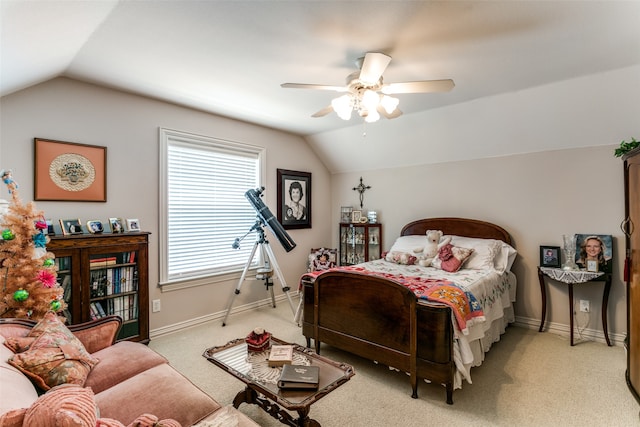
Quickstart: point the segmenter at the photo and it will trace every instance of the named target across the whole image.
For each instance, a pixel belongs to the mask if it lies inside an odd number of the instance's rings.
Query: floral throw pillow
[[[432,262],[433,267],[449,272],[457,272],[465,261],[475,251],[472,249],[454,246],[450,243],[448,243],[440,248],[436,257]]]
[[[30,332],[26,338],[33,338],[32,342],[26,347],[24,339],[16,339],[22,342],[13,342],[12,338],[7,338],[6,346],[16,348],[22,351],[12,356],[8,362],[24,373],[38,386],[44,390],[48,390],[52,387],[65,383],[83,385],[91,369],[97,364],[98,360],[92,357],[86,350],[82,344],[68,329],[53,312],[48,312],[44,317]]]

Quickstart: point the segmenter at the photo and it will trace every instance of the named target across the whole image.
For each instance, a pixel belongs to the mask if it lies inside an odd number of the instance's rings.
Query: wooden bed
[[[313,338],[316,352],[320,353],[320,344],[324,343],[408,373],[410,377],[413,398],[417,398],[417,386],[419,378],[446,386],[446,402],[453,405],[454,378],[456,367],[454,360],[454,327],[452,323],[452,311],[447,305],[421,300],[408,288],[394,281],[355,272],[328,271],[314,279],[304,276],[301,281],[304,305],[302,329],[309,348]],[[502,227],[486,222],[471,219],[455,218],[431,218],[412,222],[403,227],[400,235],[425,235],[426,230],[442,230],[445,235],[452,235],[501,240],[511,245],[510,236]]]

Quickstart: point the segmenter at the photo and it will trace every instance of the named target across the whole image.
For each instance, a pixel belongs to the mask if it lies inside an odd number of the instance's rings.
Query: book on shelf
[[[293,345],[272,345],[270,351],[268,359],[268,367],[277,367],[282,366],[286,364],[291,364],[293,359]]]
[[[283,365],[281,374],[278,384],[279,389],[289,390],[302,389],[313,390],[318,388],[319,382],[319,367],[315,366],[291,365]]]
[[[95,307],[98,313],[99,317],[104,317],[107,315],[102,306],[100,302],[95,302]]]
[[[115,265],[117,262],[116,257],[105,257],[101,258],[96,258],[90,259],[90,265],[92,268],[107,267],[105,266]]]

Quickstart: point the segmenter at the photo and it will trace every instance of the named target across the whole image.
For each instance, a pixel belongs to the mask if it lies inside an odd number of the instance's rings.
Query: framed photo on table
[[[59,141],[38,138],[34,138],[34,201],[73,201],[106,202],[106,147]]]
[[[296,229],[311,228],[311,173],[280,169],[277,169],[277,183],[278,187],[277,196],[277,219],[285,229]]]
[[[560,246],[540,246],[540,266],[545,267],[559,268],[561,266],[560,255]]]
[[[139,221],[138,219],[128,219],[126,220],[127,224],[127,231],[132,232],[137,232],[141,231]]]
[[[61,219],[59,220],[63,235],[68,235],[83,234],[81,223],[79,219]]]
[[[579,268],[593,272],[597,272],[612,273],[612,257],[613,239],[612,235],[594,234],[575,234],[576,250],[575,261]]]
[[[109,218],[109,223],[111,231],[111,233],[116,234],[125,232],[123,221],[121,218]]]

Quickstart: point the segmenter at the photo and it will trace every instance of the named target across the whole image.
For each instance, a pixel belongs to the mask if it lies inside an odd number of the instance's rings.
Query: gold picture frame
[[[96,146],[38,138],[34,138],[34,201],[73,201],[106,202],[106,147]]]
[[[65,235],[70,235],[83,234],[82,226],[80,219],[60,219],[59,222],[64,236]]]

